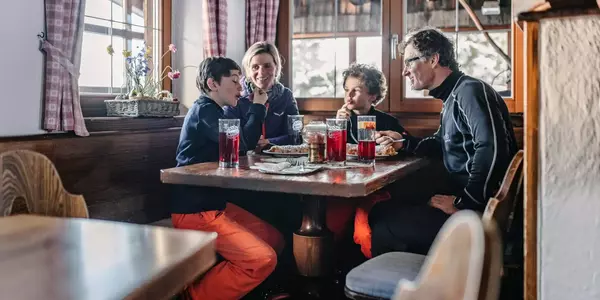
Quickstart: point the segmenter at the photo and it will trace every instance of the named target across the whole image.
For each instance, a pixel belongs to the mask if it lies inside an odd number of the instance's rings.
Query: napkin
[[[291,164],[287,162],[281,162],[279,163],[256,163],[252,166],[249,168],[254,169],[255,169],[263,171],[274,172],[279,172],[287,168],[291,167]]]

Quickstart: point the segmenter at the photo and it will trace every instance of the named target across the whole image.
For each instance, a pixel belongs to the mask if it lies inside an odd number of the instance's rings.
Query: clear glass
[[[326,160],[325,156],[326,152],[326,143],[327,127],[325,123],[321,121],[312,121],[306,125],[303,133],[303,137],[304,141],[309,145],[309,149],[308,163],[324,163]]]
[[[219,119],[219,166],[222,168],[237,168],[239,165],[239,153],[240,131],[240,119]]]
[[[288,121],[288,129],[289,143],[292,145],[298,145],[302,144],[303,140],[302,139],[302,132],[304,125],[304,116],[302,115],[288,115],[287,119]]]
[[[375,138],[376,130],[376,116],[357,116],[358,130],[357,129],[358,136],[358,150],[357,152],[359,162],[367,163],[371,164],[375,162],[376,150]]]
[[[327,159],[330,164],[339,165],[345,165],[346,157],[347,129],[347,119],[326,119],[327,131]]]

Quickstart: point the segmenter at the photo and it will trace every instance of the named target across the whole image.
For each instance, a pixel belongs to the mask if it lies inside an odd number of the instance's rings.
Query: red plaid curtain
[[[275,43],[278,10],[279,6],[279,0],[246,0],[246,48],[259,41],[267,41]]]
[[[213,56],[226,56],[227,36],[227,0],[204,0],[203,6],[204,16],[204,53],[206,57]]]
[[[80,64],[85,4],[85,0],[45,0],[46,34],[42,39],[41,50],[45,52],[45,84],[44,107],[44,129],[50,131],[73,131],[80,136],[88,136],[89,134],[86,128],[81,109],[78,84]]]

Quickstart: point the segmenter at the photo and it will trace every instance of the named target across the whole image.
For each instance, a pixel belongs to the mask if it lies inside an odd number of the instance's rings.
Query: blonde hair
[[[273,58],[274,63],[276,68],[275,75],[275,81],[278,82],[281,76],[282,70],[282,61],[281,57],[277,48],[273,43],[266,41],[262,41],[254,44],[248,48],[243,57],[242,62],[242,68],[243,66],[245,76],[248,76],[251,72],[251,68],[250,63],[252,58],[257,55],[264,53],[270,54]]]

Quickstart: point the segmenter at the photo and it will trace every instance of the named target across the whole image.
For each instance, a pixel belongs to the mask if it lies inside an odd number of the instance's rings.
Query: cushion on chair
[[[356,294],[374,298],[391,299],[395,291],[398,284],[401,279],[414,280],[423,265],[426,256],[418,254],[402,252],[391,252],[376,257],[367,261],[353,269],[346,275],[346,291],[352,294]]]

